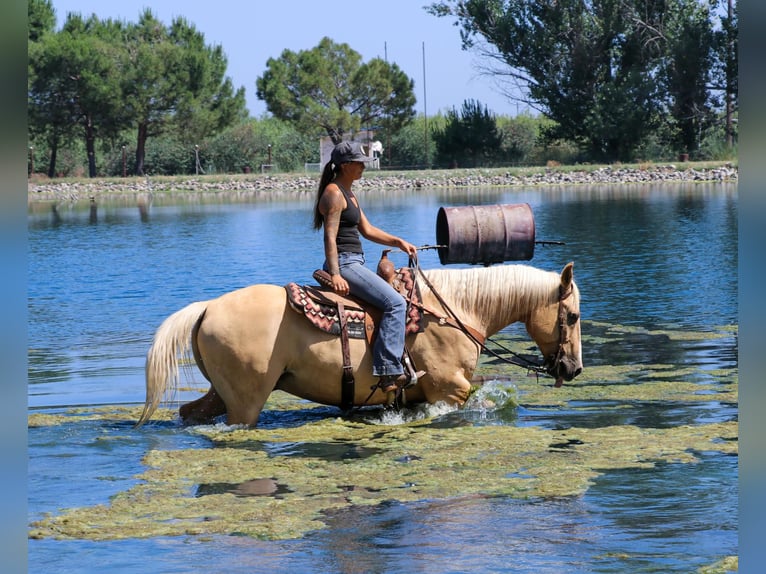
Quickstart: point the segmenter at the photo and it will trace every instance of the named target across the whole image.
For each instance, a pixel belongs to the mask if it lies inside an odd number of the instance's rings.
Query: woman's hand
[[[404,252],[408,254],[411,258],[416,259],[417,257],[417,247],[403,239],[399,238],[398,243],[399,248]]]
[[[347,295],[349,292],[349,286],[346,280],[342,276],[338,274],[331,275],[333,290],[337,293],[341,295]]]

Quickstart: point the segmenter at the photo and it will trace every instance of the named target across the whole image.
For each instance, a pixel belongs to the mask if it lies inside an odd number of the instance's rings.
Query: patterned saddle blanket
[[[300,285],[292,282],[285,285],[288,301],[293,310],[304,315],[314,326],[327,333],[340,336],[341,330],[337,301],[341,302],[343,307],[348,337],[372,340],[377,329],[381,313],[377,308],[357,298],[340,296],[327,287]],[[409,305],[406,327],[406,334],[422,332],[420,301],[420,294],[412,268],[405,267],[398,270],[392,282],[393,287],[406,298],[410,298],[413,304]]]

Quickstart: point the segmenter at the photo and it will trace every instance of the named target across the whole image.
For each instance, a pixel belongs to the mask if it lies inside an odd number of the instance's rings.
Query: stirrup
[[[371,390],[381,389],[384,393],[395,392],[401,390],[410,388],[416,384],[419,378],[426,374],[426,371],[421,370],[410,374],[409,377],[407,374],[393,375],[387,375],[380,377],[377,383],[371,387]]]

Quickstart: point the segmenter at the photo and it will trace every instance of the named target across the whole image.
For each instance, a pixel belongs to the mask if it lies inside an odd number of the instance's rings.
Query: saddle
[[[377,332],[381,314],[379,309],[353,296],[341,296],[333,291],[330,274],[322,270],[316,270],[312,276],[320,285],[299,285],[293,282],[285,285],[288,302],[291,308],[302,315],[313,325],[324,332],[341,337],[343,357],[343,366],[341,408],[346,411],[353,407],[354,391],[354,383],[347,338],[366,338],[369,344],[373,342]],[[409,303],[405,330],[405,334],[416,333],[423,331],[419,289],[415,280],[414,269],[405,267],[390,273],[380,273]],[[406,348],[403,360],[407,369],[412,368]]]
[[[341,336],[341,317],[345,320],[349,338],[366,338],[370,344],[374,341],[381,314],[379,309],[356,297],[339,295],[332,290],[330,275],[322,270],[316,270],[313,275],[320,286],[300,285],[293,282],[284,285],[288,295],[288,301],[293,310],[304,315],[311,324],[324,332],[337,336]],[[414,279],[413,268],[405,267],[396,271],[391,282],[392,286],[410,302],[405,327],[405,334],[422,332],[422,315],[420,303],[420,291]]]

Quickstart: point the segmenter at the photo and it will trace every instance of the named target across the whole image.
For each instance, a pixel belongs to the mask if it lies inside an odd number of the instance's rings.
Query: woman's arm
[[[360,222],[358,227],[361,235],[367,239],[374,242],[393,247],[397,247],[406,253],[413,257],[417,257],[417,251],[416,247],[400,237],[393,235],[371,224],[360,207]]]
[[[349,290],[348,284],[340,274],[337,247],[337,236],[340,225],[341,212],[346,208],[346,201],[337,186],[330,184],[323,193],[318,206],[324,220],[323,229],[324,251],[329,273],[332,275],[333,290],[341,294],[347,294]]]

